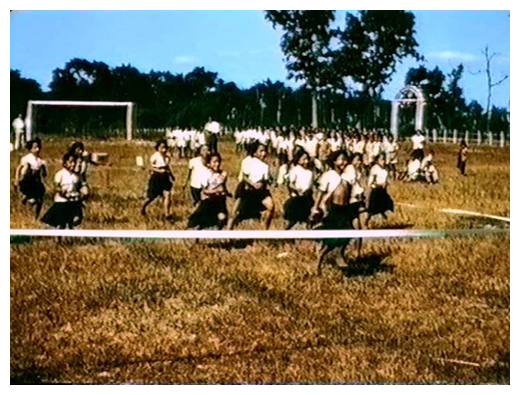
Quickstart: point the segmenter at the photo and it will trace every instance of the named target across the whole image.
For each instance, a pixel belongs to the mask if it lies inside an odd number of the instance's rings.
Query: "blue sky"
[[[226,81],[233,81],[244,88],[267,79],[287,81],[287,76],[282,52],[279,47],[281,33],[273,29],[260,11],[22,11],[11,14],[10,67],[21,71],[23,76],[37,80],[45,90],[51,79],[53,70],[75,57],[101,61],[113,66],[129,63],[143,71],[155,70],[185,73],[199,65],[216,72]],[[462,61],[466,69],[463,80],[464,95],[469,100],[475,99],[484,105],[487,91],[485,74],[473,74],[484,68],[482,50],[486,45],[499,54],[494,60],[493,73],[496,79],[510,73],[510,20],[508,11],[415,11],[418,49],[426,58],[428,68],[438,66],[446,73]],[[418,64],[412,60],[405,60],[398,68],[392,80],[385,89],[384,98],[392,98],[402,86],[407,69]],[[509,79],[493,91],[493,104],[507,107],[509,100]],[[345,12],[337,11],[337,18],[343,21]]]

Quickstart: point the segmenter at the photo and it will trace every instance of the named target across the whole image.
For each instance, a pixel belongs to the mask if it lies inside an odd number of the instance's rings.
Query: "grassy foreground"
[[[11,244],[11,382],[246,382],[420,382],[509,383],[510,240],[508,235],[490,237],[365,242],[363,258],[343,272],[331,266],[317,277],[313,241],[298,241],[294,243],[258,241],[250,243],[175,241],[134,242],[78,240],[56,244],[54,240],[41,239]],[[442,184],[431,187],[396,183],[390,191],[396,202],[417,204],[427,209],[399,207],[394,217],[377,227],[466,228],[500,224],[434,212],[433,208],[455,208],[509,216],[509,150],[481,148],[470,157],[469,178],[459,178],[454,167],[456,147],[435,147]],[[190,203],[177,185],[175,212],[180,221],[172,225],[159,221],[159,205],[152,207],[149,218],[143,221],[138,212],[147,176],[134,166],[135,156],[153,152],[147,146],[91,143],[88,149],[108,152],[113,165],[94,169],[90,180],[96,192],[88,207],[84,228],[139,229],[183,229]],[[18,202],[11,188],[11,227],[41,227]],[[238,158],[233,157],[231,145],[224,145],[225,168],[233,176],[238,171]],[[58,158],[66,144],[62,142],[45,144],[43,158]],[[274,191],[279,208],[285,199],[285,191]],[[186,166],[180,164],[175,173],[182,180]],[[257,228],[257,223],[244,223],[241,228]],[[19,157],[11,156],[12,172]],[[273,226],[280,229],[282,222],[277,218]],[[58,162],[52,162],[51,174],[57,169]]]

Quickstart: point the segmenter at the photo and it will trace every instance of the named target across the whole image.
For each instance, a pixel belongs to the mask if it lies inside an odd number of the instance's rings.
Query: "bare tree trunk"
[[[314,89],[312,92],[312,127],[317,129],[318,125],[318,95],[317,93]]]

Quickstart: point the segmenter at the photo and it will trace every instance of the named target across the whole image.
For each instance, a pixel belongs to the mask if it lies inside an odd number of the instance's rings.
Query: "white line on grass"
[[[432,209],[436,211],[450,214],[454,214],[472,216],[482,217],[487,218],[494,219],[506,222],[510,222],[510,218],[476,212],[464,210],[446,208],[448,209]],[[405,207],[416,208],[422,209],[433,210],[430,208],[407,203],[396,203],[397,205]]]

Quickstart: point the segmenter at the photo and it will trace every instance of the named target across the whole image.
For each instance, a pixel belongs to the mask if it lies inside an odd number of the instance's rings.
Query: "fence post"
[[[493,145],[493,135],[492,131],[489,131],[488,134],[488,145],[491,146]]]
[[[443,131],[443,143],[446,144],[447,142],[447,131],[445,128]]]
[[[434,144],[435,143],[437,142],[437,133],[436,129],[433,129],[432,134]]]
[[[464,139],[467,145],[468,144],[469,146],[469,131],[467,130],[465,131],[465,135]]]
[[[479,129],[477,132],[477,145],[481,145],[482,141],[482,137],[481,132]]]
[[[503,131],[501,131],[500,134],[500,147],[504,147],[505,145],[505,136]]]
[[[457,133],[458,133],[457,129],[454,129],[453,134],[453,144],[457,144]]]
[[[427,129],[425,129],[425,141],[428,142],[429,142],[429,130]]]

